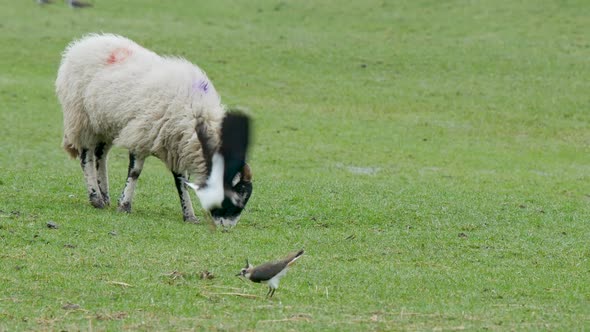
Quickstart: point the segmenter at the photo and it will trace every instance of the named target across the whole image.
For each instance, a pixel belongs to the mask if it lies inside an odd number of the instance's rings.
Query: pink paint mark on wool
[[[192,83],[192,92],[203,91],[201,92],[207,93],[209,89],[209,83],[206,79],[203,79],[199,80],[194,80]]]
[[[107,59],[107,64],[111,65],[113,64],[122,62],[130,56],[132,52],[129,49],[125,48],[118,48],[114,50],[113,50]]]

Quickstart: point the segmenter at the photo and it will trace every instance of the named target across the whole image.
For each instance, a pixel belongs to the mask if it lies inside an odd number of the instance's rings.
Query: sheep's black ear
[[[207,126],[203,122],[198,123],[195,130],[196,130],[197,137],[201,145],[203,156],[205,160],[207,171],[207,175],[211,174],[212,166],[212,159],[215,152],[215,146],[212,141],[208,134],[207,130]]]
[[[236,112],[228,112],[223,119],[221,131],[221,138],[222,142],[220,151],[224,159],[225,164],[224,181],[225,188],[231,188],[233,179],[244,167],[250,139],[250,121],[249,117],[242,113]]]

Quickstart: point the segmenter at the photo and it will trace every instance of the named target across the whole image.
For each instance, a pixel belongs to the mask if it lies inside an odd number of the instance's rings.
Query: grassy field
[[[74,11],[61,2],[41,7],[32,0],[0,1],[0,331],[31,330],[245,330],[268,331],[299,330],[590,330],[590,3],[582,0],[382,1],[220,1],[94,0],[94,8]],[[214,232],[207,225],[184,224],[172,177],[158,159],[149,159],[139,182],[132,215],[117,213],[115,207],[97,211],[88,204],[80,166],[60,149],[62,118],[53,85],[61,53],[69,41],[91,31],[120,33],[159,53],[181,55],[206,70],[226,104],[248,109],[255,121],[255,139],[250,160],[254,174],[254,194],[238,226],[228,233]],[[301,248],[307,253],[291,270],[272,299],[265,299],[266,287],[235,278],[247,257],[253,264],[275,259]],[[110,156],[111,189],[115,198],[123,188],[127,167],[126,151],[117,148]],[[199,278],[204,270],[215,275],[210,281]]]

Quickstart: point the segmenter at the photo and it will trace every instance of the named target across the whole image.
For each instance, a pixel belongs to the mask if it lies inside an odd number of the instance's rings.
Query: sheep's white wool
[[[152,154],[163,160],[172,171],[195,176],[194,182],[201,183],[206,180],[206,162],[195,129],[198,124],[205,128],[207,136],[215,147],[219,145],[219,130],[225,110],[212,83],[201,69],[184,59],[171,57],[162,57],[126,38],[110,34],[91,34],[70,44],[64,52],[56,82],[56,91],[64,112],[64,128],[63,147],[74,157],[78,156],[82,148],[91,148],[102,142],[127,148],[142,159]]]

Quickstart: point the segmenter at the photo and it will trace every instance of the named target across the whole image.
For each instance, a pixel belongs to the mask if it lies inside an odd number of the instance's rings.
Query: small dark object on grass
[[[467,238],[467,235],[464,233],[459,233],[458,236],[462,238]]]
[[[10,213],[10,217],[20,217],[21,212],[19,211],[11,211]]]
[[[118,235],[116,231],[110,231],[108,234],[112,236],[117,236]]]
[[[76,246],[72,244],[65,244],[64,247],[67,248],[72,248],[70,249],[76,248]]]
[[[206,280],[210,280],[216,277],[210,272],[206,270],[200,273],[200,279]]]
[[[47,222],[46,226],[51,229],[57,229],[59,228],[58,223],[57,225],[54,221],[50,221],[48,222]]]
[[[63,308],[61,309],[68,310],[76,310],[81,308],[80,305],[71,303],[67,303],[61,307]]]
[[[70,7],[75,8],[83,8],[90,7],[94,6],[92,4],[76,0],[68,0],[68,3]]]

